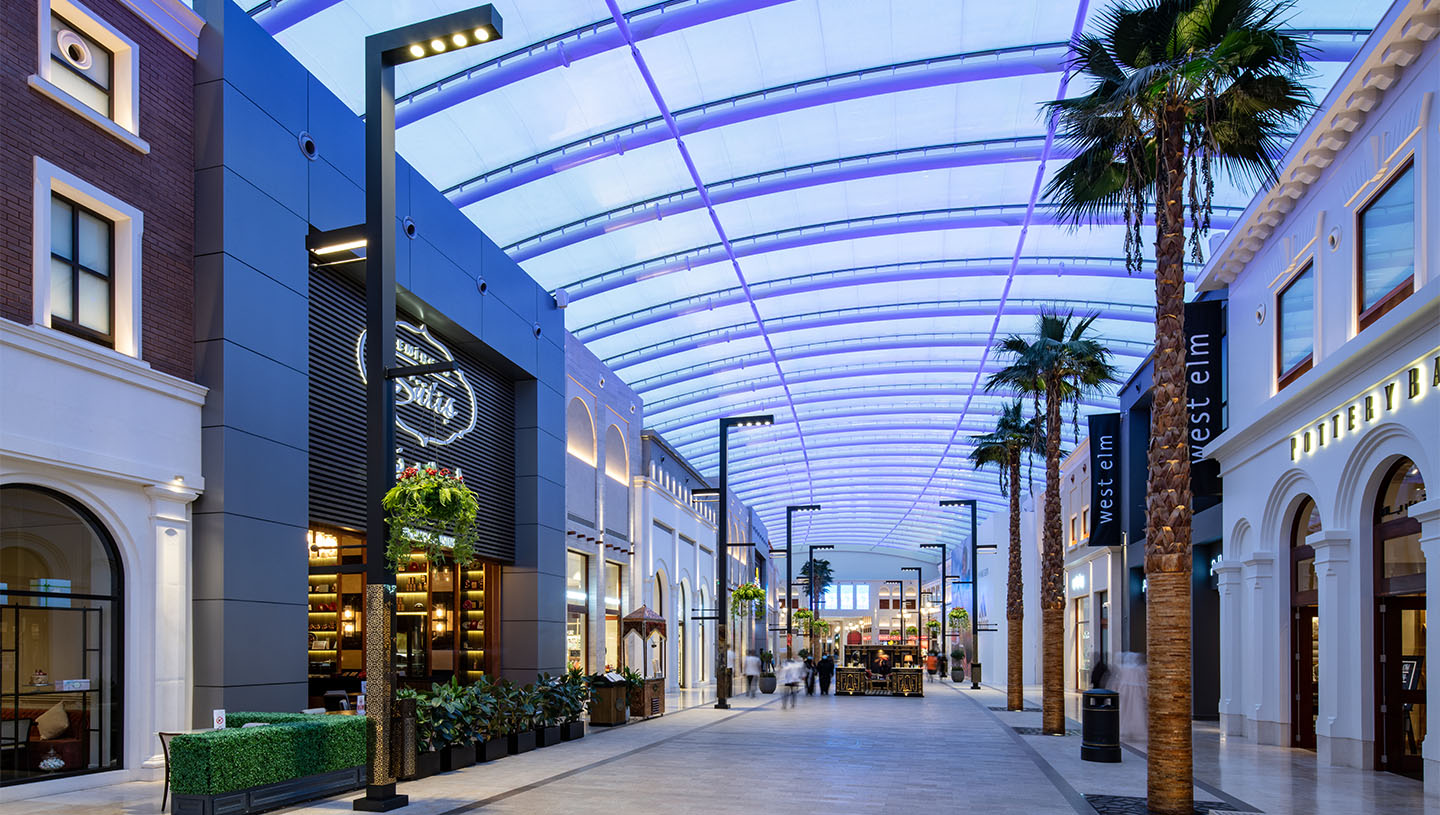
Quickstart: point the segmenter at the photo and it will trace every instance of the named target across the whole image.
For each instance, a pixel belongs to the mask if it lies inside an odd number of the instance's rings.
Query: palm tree
[[[1074,417],[1082,398],[1096,393],[1117,380],[1117,372],[1110,361],[1112,353],[1089,333],[1098,313],[1076,319],[1072,312],[1064,314],[1042,309],[1033,338],[1011,335],[1000,342],[996,350],[1009,357],[1009,365],[988,377],[985,390],[1003,389],[1032,396],[1038,417],[1040,399],[1044,399],[1046,481],[1040,586],[1040,602],[1042,617],[1042,729],[1048,734],[1063,735],[1064,557],[1061,535],[1060,477],[1062,406],[1070,405]]]
[[[1022,401],[1018,399],[1004,408],[994,430],[983,435],[973,437],[975,445],[968,456],[977,469],[986,465],[995,465],[1000,473],[1001,492],[1009,497],[1010,525],[1009,568],[1007,592],[1007,707],[1010,711],[1023,709],[1023,584],[1020,527],[1020,470],[1022,454],[1044,453],[1044,439],[1040,418],[1023,419]]]
[[[830,561],[818,558],[813,560],[815,572],[815,592],[810,592],[810,567],[811,561],[807,560],[802,564],[799,577],[805,583],[807,592],[817,605],[825,590],[834,583]]]
[[[1156,331],[1146,507],[1147,643],[1150,682],[1148,800],[1151,811],[1167,815],[1193,811],[1190,670],[1191,497],[1184,369],[1184,293],[1185,217],[1187,204],[1193,227],[1190,237],[1192,258],[1200,261],[1200,239],[1208,230],[1213,191],[1212,166],[1218,162],[1233,178],[1273,184],[1277,175],[1271,156],[1279,154],[1283,136],[1299,126],[1312,107],[1310,94],[1300,81],[1306,72],[1303,44],[1280,31],[1289,4],[1281,0],[1144,0],[1119,4],[1100,16],[1097,34],[1079,36],[1072,44],[1072,71],[1093,80],[1088,94],[1050,103],[1063,139],[1078,149],[1077,157],[1062,167],[1046,188],[1046,196],[1076,223],[1121,211],[1125,215],[1127,267],[1138,273],[1143,245],[1140,229],[1153,194],[1156,235]]]

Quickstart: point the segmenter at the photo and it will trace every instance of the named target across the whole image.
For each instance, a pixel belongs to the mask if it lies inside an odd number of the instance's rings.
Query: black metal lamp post
[[[807,581],[807,593],[809,597],[812,616],[810,645],[811,644],[812,657],[815,657],[814,621],[818,619],[820,609],[819,594],[816,590],[816,577],[814,552],[818,550],[828,550],[835,549],[833,544],[809,545],[809,577]]]
[[[394,72],[397,65],[499,39],[502,35],[502,19],[492,6],[484,5],[368,36],[365,41],[366,123],[366,220],[365,227],[367,336],[365,349],[367,409],[366,494],[366,702],[369,727],[368,781],[365,796],[352,802],[355,810],[381,813],[407,805],[408,796],[396,794],[390,747],[394,661],[392,632],[395,609],[395,576],[385,557],[388,532],[381,500],[395,481],[395,406],[394,379],[423,371],[394,367],[396,304],[395,255],[396,206]]]
[[[948,665],[949,655],[948,650],[946,597],[948,589],[948,580],[950,576],[946,571],[948,567],[948,545],[943,543],[931,543],[929,544],[921,544],[921,548],[938,548],[941,552],[941,557],[939,565],[940,579],[940,614],[941,636],[940,640],[942,653],[941,658],[946,660]]]
[[[728,540],[728,433],[732,427],[768,426],[774,423],[774,415],[751,415],[718,419],[720,463],[718,489],[718,520],[716,553],[717,601],[717,626],[716,649],[717,679],[717,709],[729,709],[728,699],[730,688],[730,680],[727,653],[729,633],[728,619],[730,613],[728,600],[729,562],[728,550],[731,545]]]
[[[969,541],[971,552],[970,567],[971,571],[970,580],[972,599],[971,609],[972,645],[976,659],[971,662],[978,662],[978,634],[980,630],[980,622],[978,608],[978,555],[982,548],[989,552],[998,551],[996,546],[979,547],[977,535],[977,501],[973,499],[948,499],[939,501],[941,508],[948,507],[968,506],[970,510]],[[971,675],[972,689],[979,689],[980,685],[972,670]]]
[[[821,510],[821,504],[807,504],[805,505],[790,505],[786,507],[786,558],[787,562],[786,577],[787,582],[785,607],[786,611],[786,660],[793,658],[792,635],[793,637],[791,604],[792,600],[791,588],[793,579],[792,567],[793,559],[792,547],[793,517],[795,512],[812,512]]]
[[[919,645],[920,639],[919,634],[921,613],[920,604],[920,594],[922,583],[922,571],[920,567],[901,567],[902,572],[912,571],[916,573],[915,578],[917,582],[916,598],[917,606],[917,648]],[[902,624],[902,644],[907,635]],[[901,594],[902,592],[902,611],[904,606],[904,589],[902,584]]]

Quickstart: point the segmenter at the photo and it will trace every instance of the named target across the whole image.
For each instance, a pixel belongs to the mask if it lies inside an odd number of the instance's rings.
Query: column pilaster
[[[1373,738],[1364,730],[1361,668],[1369,662],[1361,656],[1358,626],[1363,616],[1355,578],[1353,533],[1343,529],[1327,529],[1305,538],[1314,551],[1318,596],[1319,656],[1319,704],[1316,723],[1318,763],[1323,766],[1371,767],[1373,760]]]
[[[1426,566],[1426,593],[1428,610],[1428,596],[1440,596],[1440,497],[1409,506],[1408,515],[1421,523],[1420,543]],[[1440,709],[1440,692],[1427,682],[1426,711],[1426,734],[1438,734],[1433,737],[1427,737],[1422,745],[1427,803],[1431,806],[1440,806],[1440,729]],[[1426,653],[1440,656],[1440,627],[1426,625]]]
[[[1222,732],[1226,735],[1243,736],[1245,717],[1242,705],[1243,694],[1241,669],[1244,663],[1242,656],[1242,625],[1243,569],[1240,562],[1223,559],[1212,571],[1216,575],[1220,597],[1220,676],[1221,684],[1219,708]]]
[[[191,542],[192,529],[190,506],[199,493],[182,485],[150,485],[143,490],[150,500],[150,518],[154,572],[154,620],[149,636],[153,644],[151,696],[153,715],[150,731],[141,735],[147,740],[145,768],[164,767],[164,758],[156,732],[189,729],[191,704]]]
[[[1241,680],[1243,711],[1248,720],[1246,730],[1259,744],[1287,744],[1289,735],[1288,716],[1280,703],[1284,698],[1274,678],[1278,672],[1276,663],[1277,643],[1281,629],[1277,611],[1279,602],[1275,583],[1275,552],[1258,551],[1242,562],[1244,589],[1242,599],[1243,613],[1251,622],[1248,639],[1243,640]]]

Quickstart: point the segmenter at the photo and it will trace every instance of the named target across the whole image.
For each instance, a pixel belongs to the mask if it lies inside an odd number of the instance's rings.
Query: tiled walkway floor
[[[976,692],[942,683],[928,686],[925,699],[804,697],[796,710],[782,710],[777,696],[737,697],[730,711],[716,711],[697,694],[669,699],[673,714],[620,728],[593,730],[585,739],[400,786],[412,799],[407,815],[622,813],[667,815],[772,812],[795,813],[1015,813],[1019,815],[1094,815],[1083,794],[1144,795],[1145,764],[1138,751],[1127,751],[1121,764],[1103,765],[1078,761],[1079,737],[1021,736],[1013,728],[1039,726],[1039,713],[992,711],[988,706],[1003,705],[1003,694],[990,688]],[[1197,800],[1222,801],[1238,811],[1262,811],[1270,815],[1340,815],[1424,813],[1420,783],[1377,773],[1317,769],[1310,754],[1221,740],[1212,728],[1197,728]],[[2,815],[140,815],[158,812],[159,784],[130,784],[0,805]],[[351,811],[352,794],[283,811],[295,815],[335,815]]]

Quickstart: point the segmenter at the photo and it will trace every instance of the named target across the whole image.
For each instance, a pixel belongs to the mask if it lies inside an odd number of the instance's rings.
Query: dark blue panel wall
[[[196,71],[196,327],[197,379],[211,389],[204,420],[206,493],[197,506],[194,578],[196,720],[205,721],[211,709],[296,710],[306,705],[308,422],[308,267],[304,241],[310,229],[333,229],[363,221],[363,124],[231,0],[197,0],[194,7],[207,21]],[[473,352],[506,364],[516,379],[517,563],[503,575],[502,662],[504,673],[526,679],[563,669],[563,520],[564,506],[563,321],[551,298],[439,192],[401,160],[397,214],[413,218],[418,228],[414,240],[398,240],[397,279],[430,320],[441,322]],[[312,136],[319,152],[312,161],[298,147],[301,133]]]

